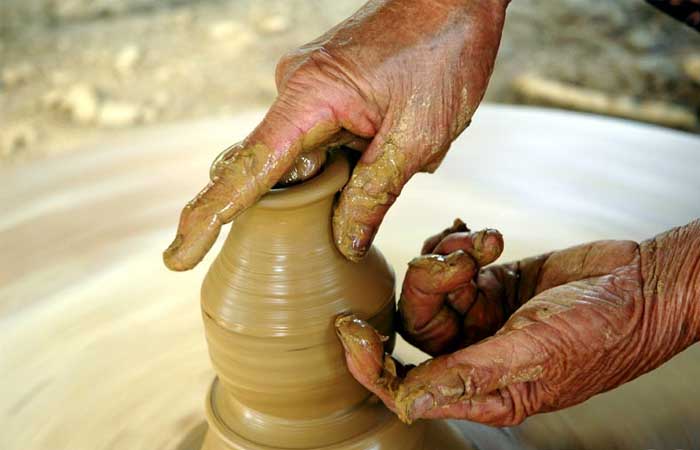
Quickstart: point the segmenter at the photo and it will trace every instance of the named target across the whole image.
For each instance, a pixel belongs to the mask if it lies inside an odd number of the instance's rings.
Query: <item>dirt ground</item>
[[[85,147],[113,130],[212,115],[224,115],[270,104],[275,95],[274,66],[281,53],[310,40],[357,9],[363,1],[344,0],[0,0],[0,165],[16,164]],[[494,102],[543,104],[622,116],[698,132],[700,104],[700,34],[672,20],[640,0],[513,0],[509,9],[504,38],[487,99]]]

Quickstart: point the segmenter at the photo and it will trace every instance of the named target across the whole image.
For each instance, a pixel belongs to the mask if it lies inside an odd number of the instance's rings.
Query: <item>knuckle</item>
[[[325,87],[332,87],[336,92],[340,89],[347,92],[356,91],[358,90],[353,74],[355,71],[335,51],[330,50],[323,46],[317,46],[311,49],[305,50],[303,56],[297,54],[294,58],[296,62],[289,76],[289,83],[297,83],[301,86],[308,87],[309,83],[313,83],[314,90]]]
[[[297,57],[293,52],[289,52],[280,57],[276,65],[275,72],[275,79],[278,89],[282,87],[290,71],[290,68],[293,64]]]
[[[282,56],[277,63],[275,71],[275,77],[278,88],[297,91],[304,93],[312,92],[325,84],[321,71],[319,71],[311,56],[312,52],[299,54],[294,52],[288,53]]]
[[[506,412],[503,416],[501,421],[503,426],[515,426],[521,424],[528,415],[525,404],[523,401],[523,394],[522,389],[518,389],[513,386],[509,386],[504,389],[500,389],[499,393],[505,407],[504,409]]]
[[[324,47],[321,46],[316,48],[309,52],[306,61],[309,67],[317,70],[322,73],[329,75],[336,75],[345,71],[345,70],[339,62],[338,58],[330,51]]]
[[[298,57],[297,53],[293,51],[291,51],[282,55],[278,60],[277,65],[277,69],[279,70],[283,70],[287,67],[288,67],[290,63]]]
[[[543,391],[542,384],[537,382],[524,382],[508,386],[501,390],[501,396],[508,401],[507,413],[505,420],[508,426],[515,426],[520,424],[528,417],[539,412],[552,411],[560,408],[550,406],[545,400],[546,395]]]

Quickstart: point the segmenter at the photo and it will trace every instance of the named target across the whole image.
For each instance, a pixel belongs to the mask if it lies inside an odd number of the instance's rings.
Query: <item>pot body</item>
[[[208,417],[210,429],[204,445],[209,450],[267,448],[399,448],[404,449],[421,448],[423,436],[422,425],[408,427],[401,423],[354,380],[346,368],[342,348],[335,334],[333,320],[341,313],[352,312],[371,323],[393,342],[394,292],[394,275],[381,253],[373,247],[361,264],[347,261],[335,248],[331,227],[331,215],[334,198],[349,177],[349,165],[343,154],[335,154],[320,175],[300,185],[272,191],[235,221],[221,252],[207,274],[202,289],[202,311],[209,351],[217,376],[207,400]]]

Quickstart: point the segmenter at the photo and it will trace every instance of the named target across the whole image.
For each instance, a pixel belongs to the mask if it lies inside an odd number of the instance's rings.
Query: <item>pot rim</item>
[[[341,152],[332,152],[321,172],[314,177],[302,183],[287,187],[272,189],[259,200],[257,206],[269,209],[283,209],[297,207],[316,202],[333,195],[342,189],[348,180],[350,173],[350,165],[347,156]]]

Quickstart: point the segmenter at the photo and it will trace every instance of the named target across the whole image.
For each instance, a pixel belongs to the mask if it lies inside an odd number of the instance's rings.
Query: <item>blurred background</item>
[[[312,39],[353,12],[364,2],[358,0],[4,0],[0,1],[0,166],[14,165],[62,153],[97,142],[115,130],[214,115],[226,115],[268,105],[275,96],[274,69],[277,59],[286,51]],[[539,104],[619,116],[699,133],[700,97],[700,34],[654,9],[641,0],[515,0],[509,8],[503,42],[487,97],[490,102]]]

